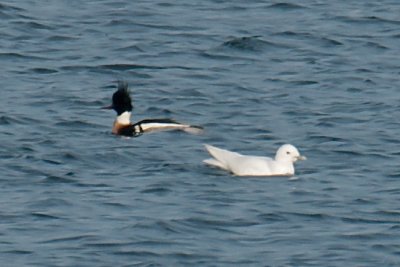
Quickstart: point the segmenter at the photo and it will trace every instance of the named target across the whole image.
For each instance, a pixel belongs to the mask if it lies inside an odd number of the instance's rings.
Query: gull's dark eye
[[[286,152],[288,156],[290,153],[289,151]]]

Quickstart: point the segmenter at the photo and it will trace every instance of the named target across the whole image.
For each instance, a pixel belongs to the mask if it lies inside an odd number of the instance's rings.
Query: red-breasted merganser
[[[117,117],[113,125],[112,133],[117,135],[134,137],[139,136],[144,133],[149,132],[168,130],[181,130],[193,134],[197,134],[202,132],[202,127],[192,125],[184,124],[177,122],[171,119],[147,119],[134,123],[130,122],[131,113],[133,108],[127,82],[119,82],[117,91],[113,94],[112,99],[112,104],[109,106],[103,107],[103,109],[114,109],[117,113]]]

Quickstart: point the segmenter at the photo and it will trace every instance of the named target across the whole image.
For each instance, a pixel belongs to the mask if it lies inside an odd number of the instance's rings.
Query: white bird
[[[300,155],[299,151],[293,145],[287,144],[282,145],[277,151],[274,159],[267,157],[254,156],[244,155],[206,144],[205,147],[213,158],[207,159],[203,161],[206,164],[226,170],[238,176],[291,176],[295,174],[294,162],[301,160],[306,160],[305,156]]]

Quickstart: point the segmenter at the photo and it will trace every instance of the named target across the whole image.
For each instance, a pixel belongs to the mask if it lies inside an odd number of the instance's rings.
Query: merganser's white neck
[[[131,112],[127,111],[124,112],[118,116],[117,115],[116,122],[119,124],[125,125],[130,124],[130,122]]]

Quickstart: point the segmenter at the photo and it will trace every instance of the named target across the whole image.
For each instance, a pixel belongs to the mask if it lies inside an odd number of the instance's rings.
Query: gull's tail
[[[205,144],[206,149],[213,158],[207,159],[203,161],[205,163],[212,166],[218,167],[223,169],[228,170],[230,169],[229,165],[237,159],[240,155],[239,153],[234,152],[219,148],[211,145]]]

